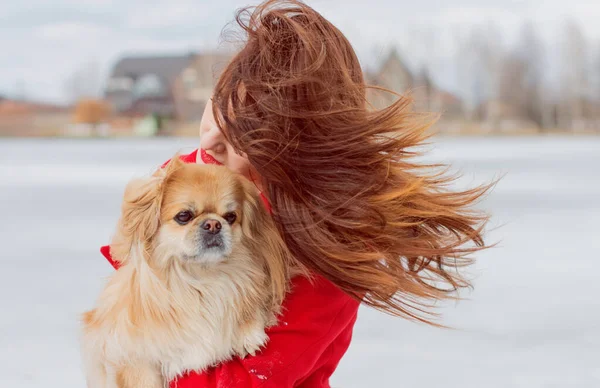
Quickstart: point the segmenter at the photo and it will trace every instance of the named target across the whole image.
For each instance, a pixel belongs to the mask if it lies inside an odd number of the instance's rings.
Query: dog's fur
[[[167,386],[169,381],[189,370],[199,371],[235,356],[254,354],[268,340],[264,328],[274,324],[287,288],[290,272],[290,256],[254,186],[242,177],[229,172],[225,167],[187,164],[174,157],[170,163],[151,177],[130,182],[125,191],[122,213],[111,247],[111,255],[122,265],[110,278],[100,296],[95,309],[84,314],[82,343],[87,382],[89,388],[161,388]],[[208,236],[205,220],[222,224],[217,237]],[[194,218],[183,226],[174,219],[182,211],[190,211]],[[225,219],[233,212],[238,218],[231,224]],[[214,238],[218,238],[216,245],[210,243]]]

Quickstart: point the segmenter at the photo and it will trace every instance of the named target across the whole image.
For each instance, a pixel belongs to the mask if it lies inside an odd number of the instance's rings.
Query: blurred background
[[[455,188],[469,187],[503,177],[490,195],[478,206],[492,214],[487,241],[499,245],[479,255],[473,273],[476,287],[461,302],[439,306],[444,321],[452,330],[438,329],[389,317],[366,308],[361,309],[352,344],[332,380],[332,387],[600,387],[600,281],[600,203],[600,3],[593,1],[523,0],[387,1],[320,0],[308,2],[345,33],[359,54],[368,83],[415,96],[417,109],[443,113],[424,160],[449,165],[460,175]],[[221,31],[232,21],[236,8],[254,3],[247,1],[161,0],[26,0],[0,3],[0,215],[0,302],[0,387],[83,387],[78,348],[78,314],[90,307],[112,269],[97,250],[109,240],[118,216],[123,187],[130,178],[150,172],[177,151],[191,151],[198,146],[198,123],[217,76],[235,49],[221,38]],[[373,106],[382,107],[392,102],[391,96],[369,93]]]
[[[370,2],[329,0],[310,2],[346,34],[357,50],[368,82],[400,92],[412,91],[420,109],[444,112],[439,132],[467,134],[600,133],[600,6],[592,1],[541,1],[471,0],[443,1],[425,0],[417,2],[381,1]],[[139,134],[194,135],[203,105],[211,92],[215,76],[233,53],[232,46],[220,39],[221,31],[232,19],[235,9],[246,4],[242,1],[227,0],[216,2],[198,0],[154,1],[69,0],[43,1],[26,0],[19,2],[4,2],[0,7],[0,67],[0,134],[15,136],[100,135],[109,136]],[[374,99],[377,106],[387,104],[386,98]]]

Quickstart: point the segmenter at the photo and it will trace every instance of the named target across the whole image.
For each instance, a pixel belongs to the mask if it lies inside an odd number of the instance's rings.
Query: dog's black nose
[[[204,221],[200,227],[208,233],[214,234],[218,234],[220,231],[222,227],[221,223],[217,220],[211,219]]]

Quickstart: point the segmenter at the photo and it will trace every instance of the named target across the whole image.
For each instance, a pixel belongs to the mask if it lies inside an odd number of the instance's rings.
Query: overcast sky
[[[207,50],[218,46],[221,29],[232,19],[236,8],[253,3],[246,0],[0,0],[0,94],[23,94],[29,98],[62,102],[66,100],[65,81],[74,71],[90,62],[98,63],[102,84],[111,66],[121,55],[127,53],[175,53],[195,50]],[[568,18],[579,22],[589,41],[600,47],[600,0],[532,0],[526,1],[488,0],[316,0],[307,2],[322,13],[345,33],[354,45],[365,66],[374,66],[385,54],[390,45],[397,45],[411,66],[419,66],[424,55],[435,55],[440,67],[453,55],[452,33],[477,25],[484,26],[493,24],[504,33],[509,42],[525,20],[532,20],[549,43],[560,37],[561,23]],[[437,32],[433,46],[423,48],[422,40],[414,37],[427,29]],[[439,82],[453,88],[453,77],[436,74]]]

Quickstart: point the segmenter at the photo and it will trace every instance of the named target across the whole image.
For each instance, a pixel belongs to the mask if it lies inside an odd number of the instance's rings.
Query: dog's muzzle
[[[209,219],[205,221],[200,225],[201,240],[203,244],[204,248],[223,248],[223,240],[221,232],[222,224],[217,220]]]

